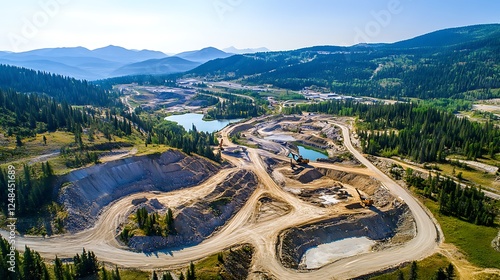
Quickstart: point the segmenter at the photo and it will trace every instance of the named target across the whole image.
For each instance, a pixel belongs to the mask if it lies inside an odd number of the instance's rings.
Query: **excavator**
[[[363,207],[367,207],[372,206],[374,202],[373,200],[366,197],[361,194],[357,188],[355,188],[355,189],[359,196],[361,203],[361,204]]]
[[[297,164],[301,165],[305,165],[309,164],[309,159],[306,159],[301,156],[301,155],[293,153],[294,152],[290,152],[289,155],[291,154],[293,159],[295,160]]]

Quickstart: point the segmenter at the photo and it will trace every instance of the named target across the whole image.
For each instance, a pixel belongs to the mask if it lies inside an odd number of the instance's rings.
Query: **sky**
[[[3,5],[0,11],[0,50],[18,52],[42,48],[82,46],[91,49],[112,45],[121,46],[130,49],[147,49],[173,53],[199,49],[210,46],[222,49],[227,47],[246,48],[266,47],[272,50],[288,50],[317,45],[332,45],[347,46],[365,42],[372,43],[387,43],[407,39],[433,31],[453,27],[489,23],[500,23],[500,1],[490,0],[311,0],[133,0],[33,0],[13,1],[1,0]]]

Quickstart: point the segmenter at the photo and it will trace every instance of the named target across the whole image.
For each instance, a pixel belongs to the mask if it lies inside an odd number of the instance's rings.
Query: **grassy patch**
[[[136,155],[137,156],[149,155],[154,154],[161,154],[169,150],[174,150],[176,149],[163,145],[155,144],[151,144],[146,147],[144,144],[137,146],[138,151]]]
[[[496,177],[494,174],[487,173],[479,171],[472,169],[466,169],[461,167],[455,166],[448,164],[437,164],[442,171],[442,173],[453,177],[453,169],[455,168],[455,176],[461,172],[462,174],[462,178],[466,181],[470,182],[470,183],[487,187],[494,188],[500,191],[500,188],[494,184]]]
[[[151,273],[143,271],[137,270],[120,270],[120,275],[122,280],[149,280],[150,278]]]
[[[418,279],[434,279],[436,272],[439,268],[445,268],[449,265],[450,261],[444,256],[440,254],[435,254],[423,260],[417,262],[417,271]],[[393,280],[398,279],[398,271],[393,272],[377,276],[369,279],[378,280]],[[404,273],[405,279],[409,279],[411,264],[409,264],[400,269]]]
[[[218,279],[217,278],[217,277],[220,273],[222,268],[222,266],[218,259],[218,254],[217,254],[210,256],[197,263],[196,262],[195,268],[197,279],[202,280]]]
[[[425,206],[430,209],[441,226],[444,234],[446,242],[455,244],[467,257],[468,260],[473,264],[480,267],[489,268],[500,268],[500,252],[495,251],[491,246],[491,241],[495,238],[498,233],[499,228],[479,226],[463,221],[453,217],[443,215],[439,212],[439,208],[438,204],[428,199],[423,199]]]
[[[222,213],[221,208],[231,202],[231,198],[229,197],[222,197],[210,202],[209,206],[212,210],[216,216],[220,216]]]

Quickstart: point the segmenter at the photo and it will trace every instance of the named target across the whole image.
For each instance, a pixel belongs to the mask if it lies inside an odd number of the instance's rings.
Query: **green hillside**
[[[229,58],[211,61],[189,72],[189,75],[225,80],[239,80],[244,83],[255,84],[269,84],[286,89],[299,90],[313,85],[327,88],[332,91],[343,94],[371,96],[385,98],[415,97],[424,99],[431,98],[489,98],[493,96],[490,89],[500,88],[500,24],[463,27],[439,31],[393,44],[360,45],[349,47],[321,46],[283,52],[273,52],[234,56]]]

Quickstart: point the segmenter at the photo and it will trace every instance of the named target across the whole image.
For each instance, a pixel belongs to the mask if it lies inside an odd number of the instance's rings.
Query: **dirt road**
[[[94,227],[74,235],[64,235],[47,238],[18,237],[16,241],[19,249],[27,245],[47,258],[62,257],[70,257],[82,251],[82,247],[95,252],[99,260],[125,267],[144,269],[174,268],[186,265],[191,262],[216,253],[231,246],[243,243],[251,243],[255,248],[255,255],[250,278],[258,279],[259,273],[263,272],[279,279],[344,279],[366,274],[404,262],[423,258],[435,252],[438,244],[438,233],[437,226],[418,202],[405,190],[376,168],[353,147],[350,141],[348,127],[340,126],[343,132],[346,146],[367,168],[352,168],[323,163],[314,165],[350,172],[366,173],[381,181],[391,192],[405,201],[413,213],[417,228],[417,236],[402,246],[382,251],[368,253],[343,259],[314,271],[304,272],[284,268],[276,256],[276,243],[280,232],[288,228],[315,222],[330,218],[331,213],[328,209],[311,205],[303,201],[279,187],[268,174],[257,149],[248,149],[248,161],[230,156],[224,155],[225,159],[233,163],[234,167],[223,170],[202,184],[193,188],[159,194],[145,193],[135,194],[121,199],[106,207]],[[132,199],[141,197],[156,198],[170,207],[204,198],[215,186],[226,178],[228,174],[237,169],[247,169],[253,171],[259,178],[259,187],[239,212],[220,230],[197,246],[176,249],[171,251],[163,250],[148,254],[129,251],[119,245],[115,238],[119,222],[130,209]],[[252,221],[259,199],[264,196],[278,198],[290,205],[291,211],[274,219],[258,222]],[[226,145],[234,146],[229,140],[228,134],[238,125],[222,130],[221,134]],[[8,232],[2,231],[1,235],[6,236]]]

